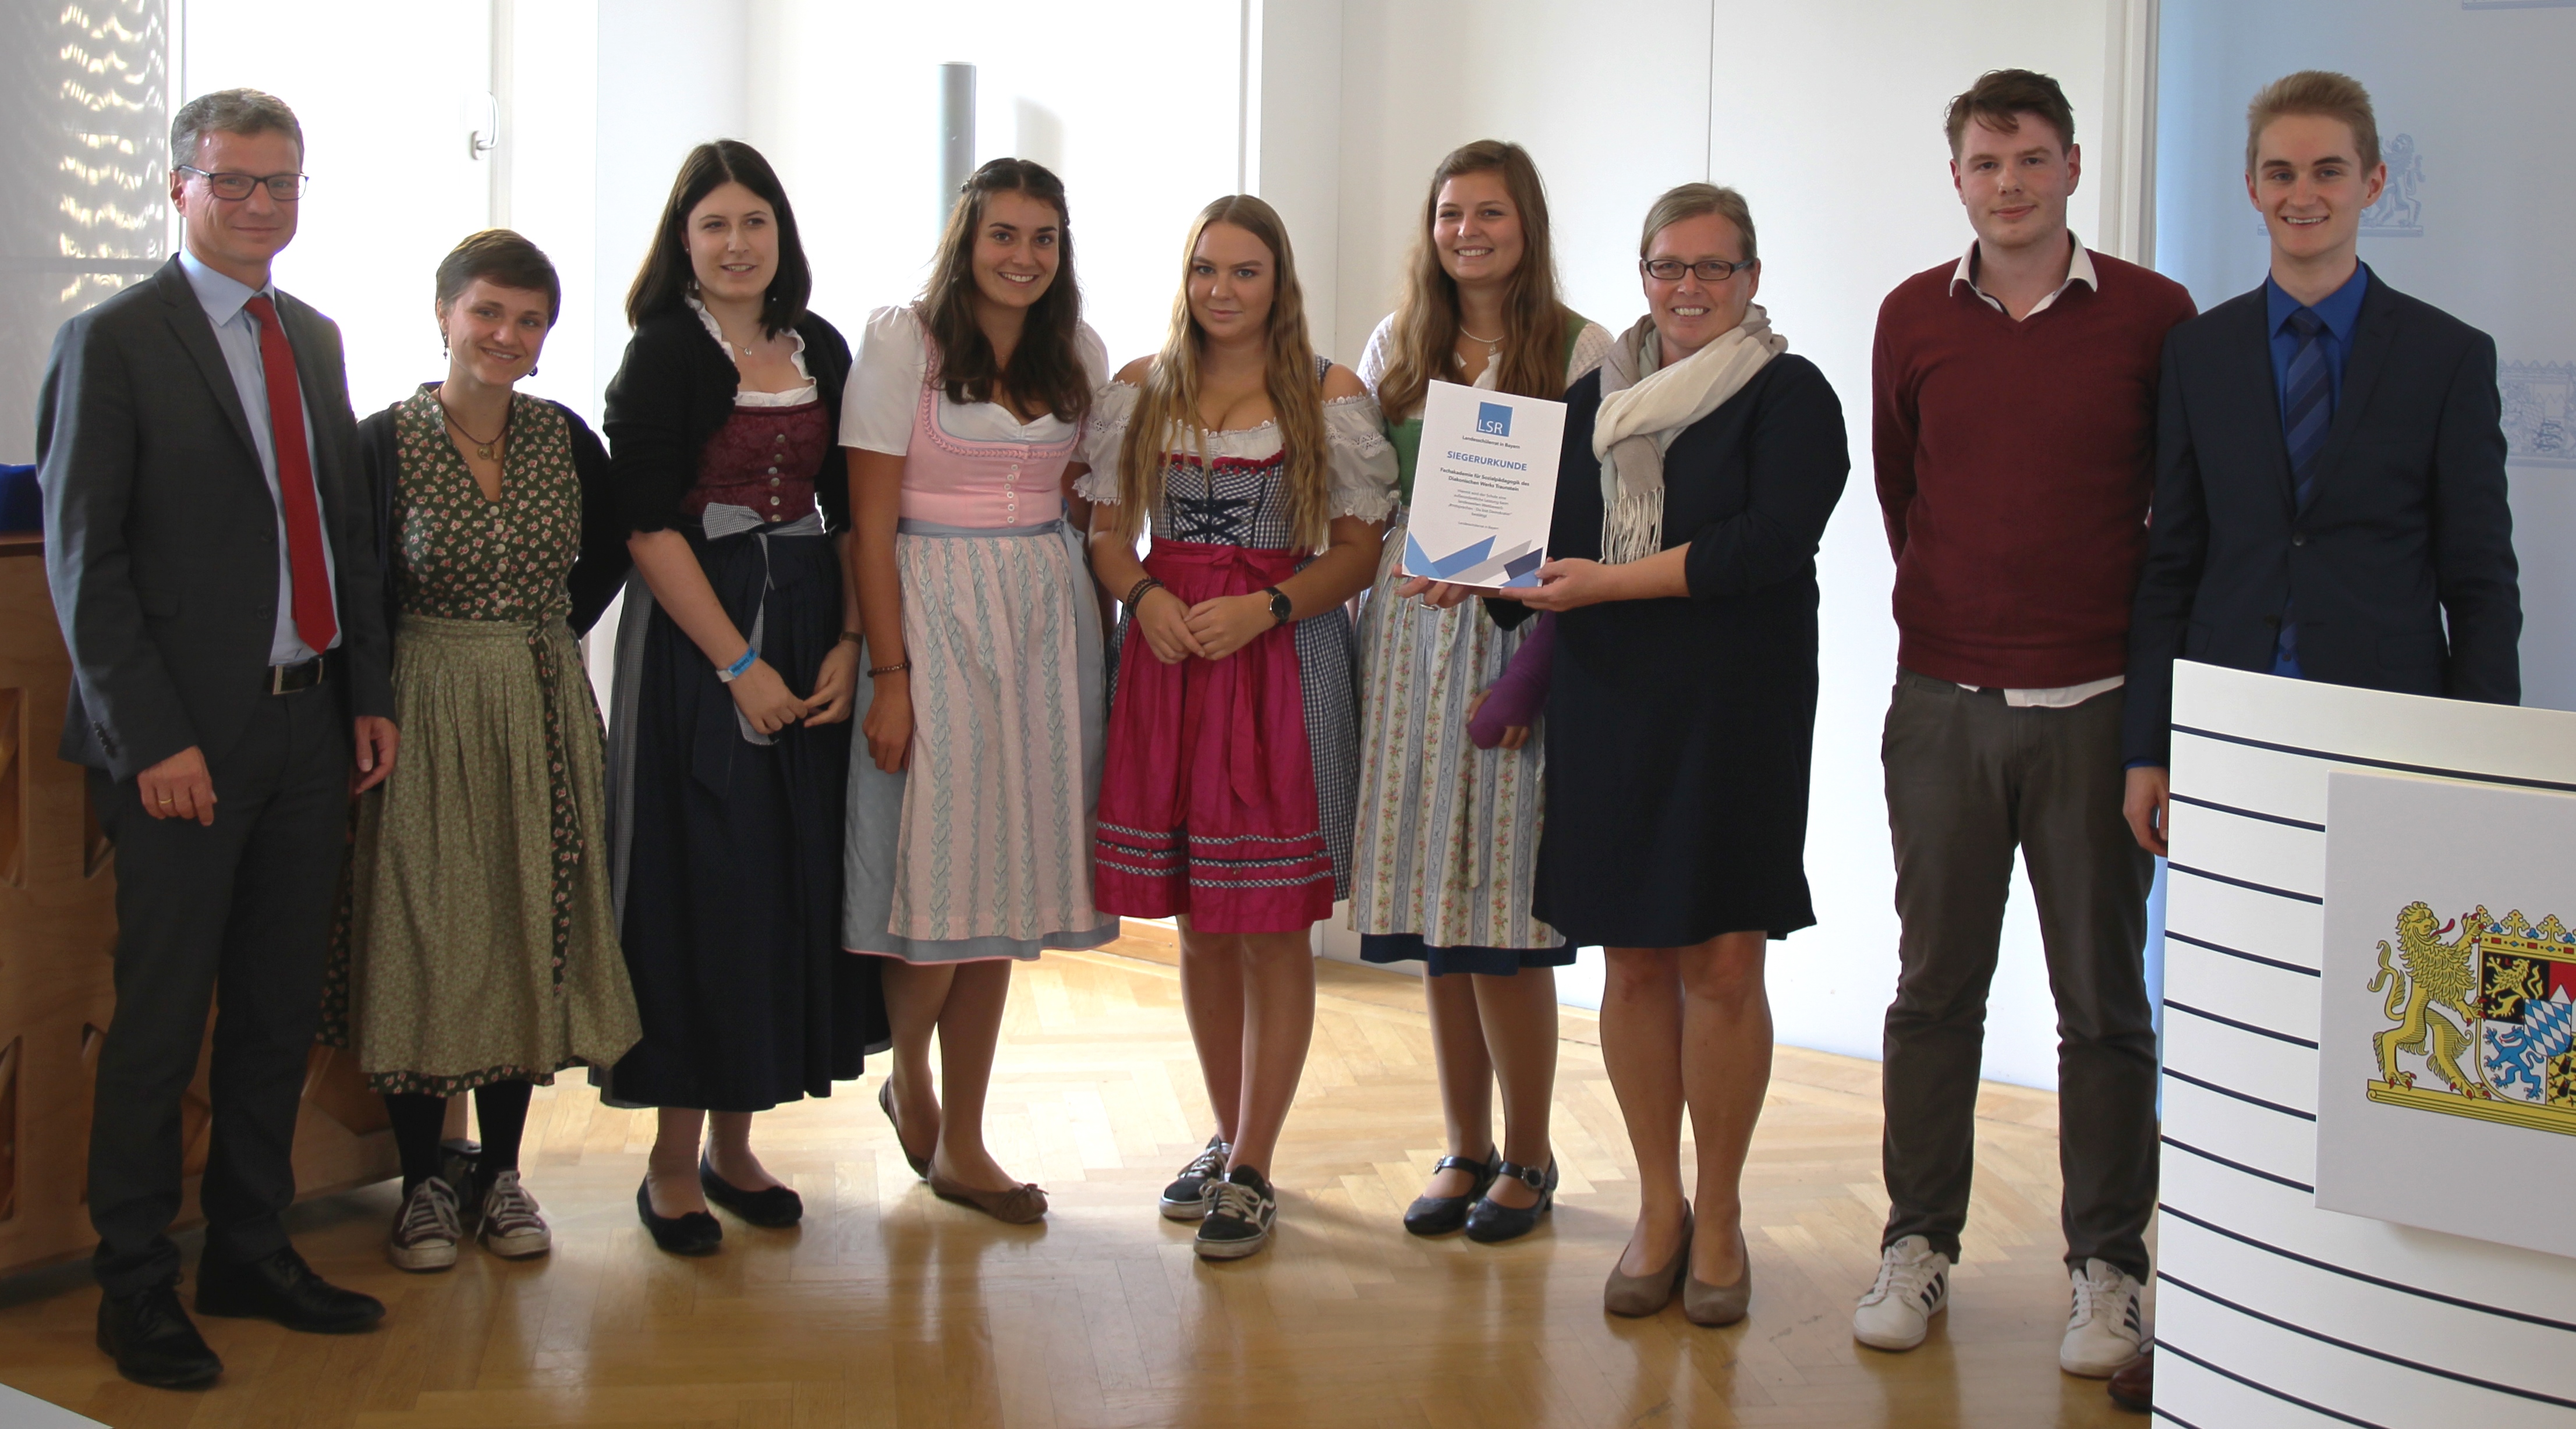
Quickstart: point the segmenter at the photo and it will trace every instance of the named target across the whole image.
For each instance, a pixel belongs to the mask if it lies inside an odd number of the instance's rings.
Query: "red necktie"
[[[244,305],[259,323],[260,343],[277,476],[287,534],[292,612],[298,636],[316,655],[326,651],[337,632],[316,492],[307,444],[299,382],[291,350],[270,297],[257,293]]]

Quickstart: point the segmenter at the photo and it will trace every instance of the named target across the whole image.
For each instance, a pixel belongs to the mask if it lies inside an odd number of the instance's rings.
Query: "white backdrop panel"
[[[2576,784],[2576,716],[2345,689],[2183,663],[2177,669],[2174,793],[2247,811],[2234,815],[2191,804],[2175,823],[2175,867],[2199,870],[2173,879],[2169,912],[2177,944],[2169,973],[2159,1314],[2160,1412],[2197,1428],[2319,1422],[2374,1426],[2565,1425],[2576,1399],[2576,1262],[2317,1209],[2315,1099],[2321,980],[2300,970],[2321,966],[2323,866],[2329,772],[2340,768],[2420,773],[2497,782]],[[2455,1171],[2429,1156],[2388,1165],[2390,1176],[2436,1177]],[[2248,817],[2259,811],[2315,828]]]
[[[2576,567],[2558,555],[2576,536],[2576,285],[2565,280],[2565,238],[2576,225],[2576,168],[2563,161],[2563,136],[2576,130],[2576,87],[2567,80],[2576,49],[2576,4],[2539,0],[2162,0],[2157,163],[2157,261],[2205,306],[2254,287],[2264,278],[2268,240],[2244,192],[2245,105],[2262,85],[2297,68],[2334,68],[2353,74],[2372,90],[2393,192],[2363,218],[2362,257],[2393,286],[2445,308],[2498,340],[2526,618],[2523,679],[2527,703],[2576,709]]]

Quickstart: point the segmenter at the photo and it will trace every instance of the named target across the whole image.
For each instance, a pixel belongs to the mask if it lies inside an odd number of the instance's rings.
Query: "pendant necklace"
[[[1458,328],[1459,335],[1467,339],[1483,344],[1487,349],[1486,357],[1489,363],[1498,355],[1501,338],[1486,338],[1469,332],[1461,324]],[[1458,357],[1459,366],[1464,366],[1464,358]]]
[[[448,426],[471,445],[477,458],[486,461],[495,461],[495,451],[506,437],[514,411],[505,412],[504,423],[500,433],[488,441],[476,437],[465,429],[441,399],[438,404]]]

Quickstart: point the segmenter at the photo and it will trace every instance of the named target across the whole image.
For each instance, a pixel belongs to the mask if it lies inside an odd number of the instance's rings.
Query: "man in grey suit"
[[[173,121],[171,200],[184,219],[184,251],[154,275],[61,327],[40,397],[38,440],[49,582],[75,675],[60,754],[90,768],[91,793],[118,860],[117,1008],[98,1061],[87,1191],[102,1288],[97,1341],[129,1379],[169,1387],[209,1383],[222,1368],[177,1300],[181,1256],[166,1232],[182,1205],[181,1104],[216,1004],[211,1071],[212,1137],[200,1195],[208,1229],[194,1303],[202,1315],[260,1317],[316,1333],[369,1329],[384,1315],[380,1301],[324,1283],[295,1253],[280,1219],[295,1194],[291,1153],[352,796],[390,773],[397,747],[370,504],[362,486],[338,332],[328,319],[270,286],[270,262],[294,237],[303,188],[301,126],[280,100],[237,89],[191,100]]]

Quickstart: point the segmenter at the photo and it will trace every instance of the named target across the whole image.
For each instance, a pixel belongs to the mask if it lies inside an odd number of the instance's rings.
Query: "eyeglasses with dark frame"
[[[265,184],[274,201],[297,202],[309,186],[310,177],[301,173],[258,175],[235,172],[210,172],[188,165],[177,165],[178,171],[197,175],[206,181],[209,189],[217,198],[229,201],[247,200],[255,186]]]
[[[1737,272],[1757,267],[1758,260],[1734,261],[1711,259],[1688,264],[1675,259],[1641,260],[1640,267],[1644,274],[1659,281],[1677,282],[1687,273],[1693,273],[1705,283],[1722,283]]]

